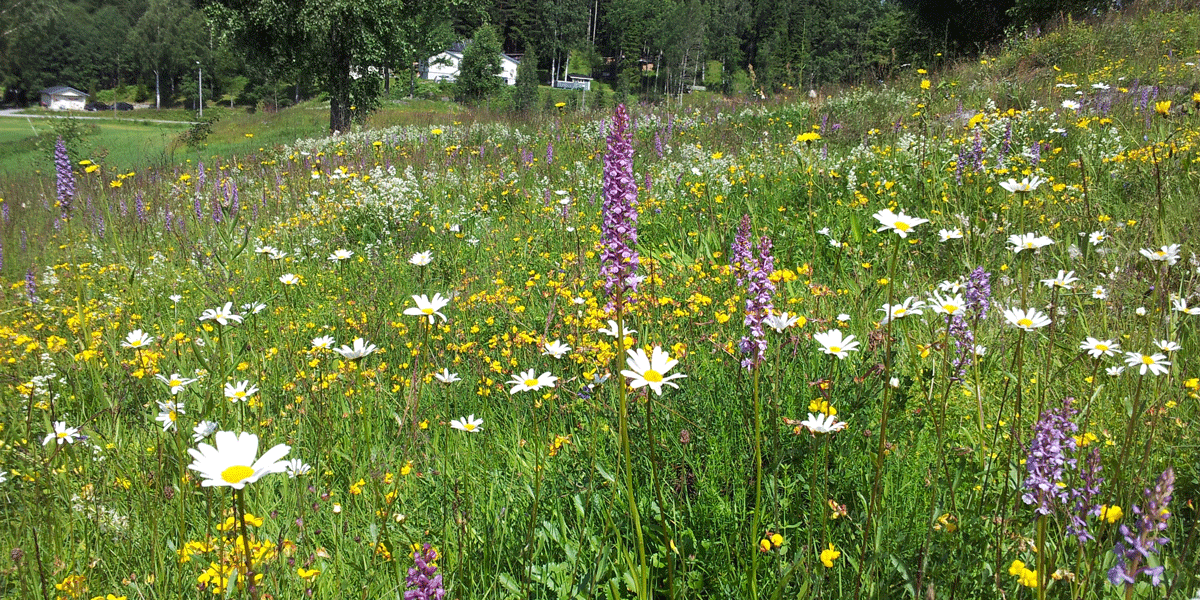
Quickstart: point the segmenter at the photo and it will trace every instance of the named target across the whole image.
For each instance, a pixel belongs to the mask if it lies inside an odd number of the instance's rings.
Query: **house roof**
[[[89,97],[89,95],[77,89],[67,86],[54,86],[42,90],[40,93],[52,95],[77,95],[85,97]]]

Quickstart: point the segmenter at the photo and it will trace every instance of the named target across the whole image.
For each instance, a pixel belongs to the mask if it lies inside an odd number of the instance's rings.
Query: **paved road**
[[[122,114],[129,114],[129,117],[100,116],[82,116],[62,115],[77,119],[90,120],[107,120],[154,123],[169,124],[188,125],[197,124],[198,122],[187,121],[165,120],[151,119],[141,118],[132,114],[130,110]],[[24,109],[0,109],[0,117],[23,118],[56,118],[61,115],[47,114],[33,114],[21,112]]]

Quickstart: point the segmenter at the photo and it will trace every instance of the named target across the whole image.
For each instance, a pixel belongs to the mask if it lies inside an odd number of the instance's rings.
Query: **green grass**
[[[289,134],[324,131],[320,107],[222,118],[206,147],[127,177],[111,162],[75,170],[78,188],[65,220],[48,178],[4,181],[0,318],[0,463],[8,481],[0,484],[0,545],[13,563],[0,572],[0,597],[253,598],[225,577],[243,569],[247,540],[264,597],[393,598],[403,593],[413,544],[435,546],[449,598],[920,598],[1187,599],[1200,587],[1200,437],[1200,327],[1198,286],[1200,126],[1179,54],[1131,60],[1114,43],[1090,71],[1021,68],[1021,47],[981,64],[808,98],[753,102],[692,95],[705,108],[638,105],[632,147],[641,281],[634,302],[611,307],[600,270],[605,242],[604,158],[612,116],[559,110],[519,117],[423,100],[383,110],[365,130],[271,146]],[[1121,506],[1123,519],[1083,518],[1095,540],[1080,544],[1068,531],[1075,505],[1060,497],[1042,517],[1022,497],[1032,479],[1034,424],[1071,398],[1065,466],[1048,489],[1078,489],[1093,449],[1105,480],[1086,505]],[[269,473],[240,491],[202,484],[191,430],[203,420],[259,437],[258,455],[278,443],[312,469],[298,478]],[[1165,569],[1162,586],[1109,584],[1122,525],[1137,530],[1134,506],[1162,521],[1171,543],[1150,553]],[[627,385],[625,343],[599,330],[623,318],[636,349],[660,348],[679,362],[639,377],[686,375],[659,394]],[[761,296],[801,320],[780,332],[767,328],[764,360],[744,367],[748,298]],[[965,318],[953,335],[943,314],[977,268],[990,274],[990,308],[955,308]],[[377,351],[354,359],[313,344],[319,336],[373,343]],[[835,413],[844,430],[818,435],[798,424],[812,413]],[[924,312],[881,324],[881,305],[925,301]],[[1151,511],[1145,493],[1173,471],[1173,500]],[[771,247],[772,266],[748,267],[737,232],[750,245]],[[1118,79],[1159,82],[1161,112]],[[1079,348],[1090,336],[1126,351],[1094,359]],[[89,436],[60,446],[52,432],[59,421]],[[1013,245],[1009,236],[1029,233],[1054,242],[1037,250]],[[254,457],[239,457],[207,478],[237,477]],[[890,230],[886,209],[929,220]],[[825,351],[821,339],[835,329],[856,339]],[[1029,192],[1008,192],[1009,179],[1047,179]],[[554,387],[517,391],[544,372],[557,377]],[[253,515],[242,542],[225,524],[244,522],[242,504]],[[259,387],[247,402],[227,398],[234,385]],[[136,349],[123,344],[136,329],[155,339]],[[451,426],[469,415],[483,420],[481,432]],[[245,320],[214,321],[226,303]],[[572,346],[561,359],[547,353],[553,340]],[[1027,324],[1005,311],[1044,311]],[[176,395],[159,379],[184,378]],[[986,351],[959,348],[967,336]]]

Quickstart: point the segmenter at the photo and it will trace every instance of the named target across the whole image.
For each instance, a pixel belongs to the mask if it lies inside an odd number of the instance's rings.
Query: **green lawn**
[[[178,134],[186,129],[186,125],[146,123],[138,121],[82,120],[84,135],[81,147],[97,162],[120,169],[132,169],[163,160],[168,154],[169,146]],[[0,174],[10,175],[47,170],[51,167],[50,159],[57,120],[5,118],[0,120]]]

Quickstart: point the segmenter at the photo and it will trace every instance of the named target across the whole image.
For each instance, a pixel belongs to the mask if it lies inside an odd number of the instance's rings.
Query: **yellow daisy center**
[[[462,428],[468,431],[471,431],[475,430],[476,426],[475,424],[471,423],[464,423]]]
[[[902,232],[907,232],[911,227],[909,224],[901,221],[895,223],[894,227],[898,230]]]
[[[245,391],[239,391],[241,390],[234,392],[234,396],[238,398],[243,398],[247,395]]]
[[[1153,357],[1147,355],[1143,355],[1142,360],[1143,364],[1147,365],[1151,365],[1155,363]]]
[[[61,432],[57,433],[57,438],[62,439],[62,438],[66,438],[68,436],[68,432]]]
[[[425,314],[428,315],[434,314],[434,309],[432,308],[424,308],[420,310]]]
[[[141,345],[141,340],[134,340],[130,342],[130,346],[136,347]]]
[[[539,381],[536,379],[526,379],[524,382],[525,386],[530,387],[534,387],[538,385]]]
[[[169,419],[173,422],[176,421],[177,413],[174,411],[170,411],[168,415]]]
[[[902,308],[900,308],[895,311],[895,315],[897,316],[901,316],[905,314],[906,313],[906,309]]]
[[[839,346],[830,346],[829,349],[830,353],[837,353],[841,352],[842,348]]]
[[[951,304],[946,304],[942,307],[947,313],[952,314],[958,309],[958,306]]]
[[[1017,324],[1022,327],[1031,327],[1033,323],[1031,319],[1027,318],[1022,318],[1017,321]]]
[[[1109,350],[1109,347],[1105,344],[1096,344],[1095,349],[1103,352]]]
[[[226,468],[221,474],[221,479],[230,484],[236,484],[250,477],[254,474],[254,470],[250,467],[241,465],[237,465]]]
[[[663,376],[658,371],[651,369],[647,369],[642,375],[644,379],[648,382],[655,383],[663,381]]]
[[[171,387],[178,387],[182,385],[182,381],[177,379],[172,379],[167,383]]]

